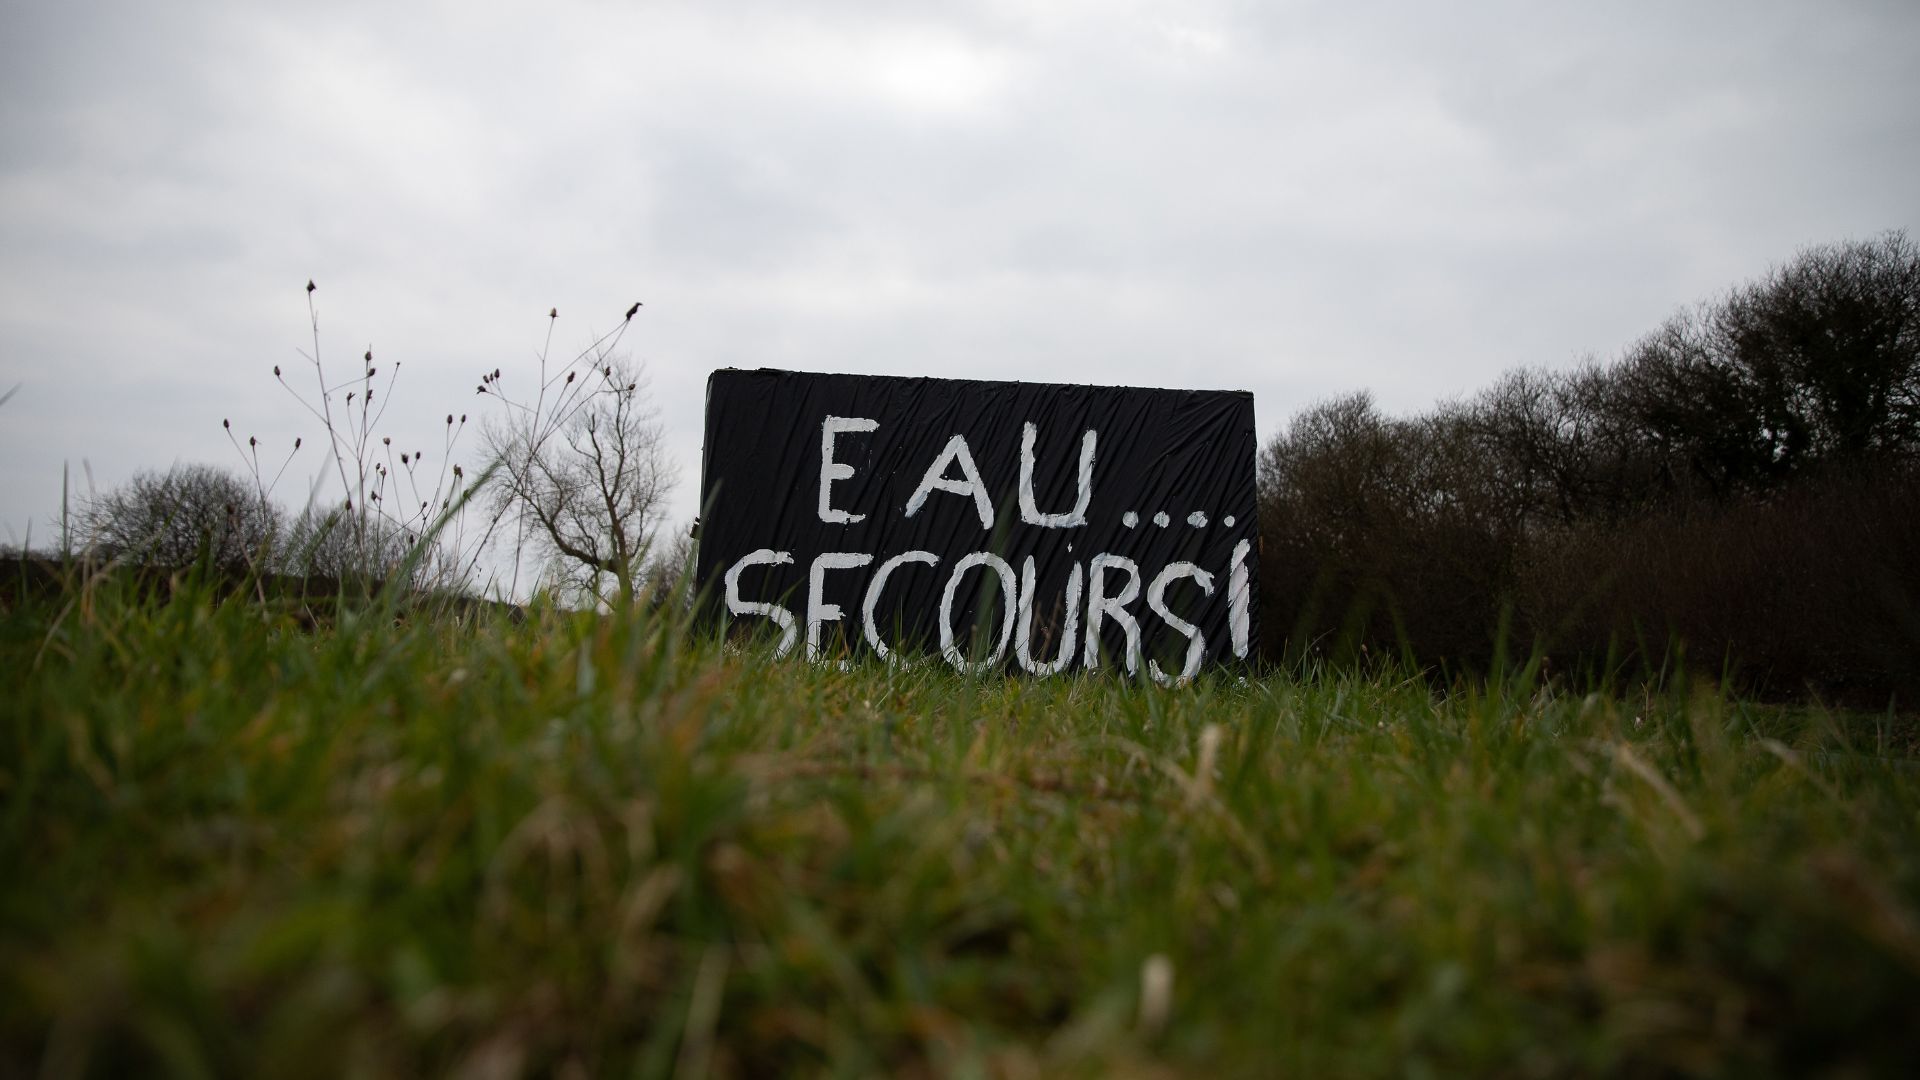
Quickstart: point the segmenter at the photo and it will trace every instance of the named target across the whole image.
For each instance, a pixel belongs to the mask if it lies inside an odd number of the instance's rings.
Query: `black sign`
[[[708,384],[698,568],[715,616],[733,625],[758,624],[777,632],[782,655],[799,646],[813,660],[869,653],[888,659],[935,653],[961,671],[1016,670],[1038,675],[1111,666],[1165,683],[1192,676],[1208,663],[1247,659],[1257,639],[1255,441],[1252,394],[727,369],[712,373]]]

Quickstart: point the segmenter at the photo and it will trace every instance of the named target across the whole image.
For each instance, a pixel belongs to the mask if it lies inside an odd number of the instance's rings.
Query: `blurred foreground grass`
[[[1920,777],[1890,719],[1728,702],[1711,691],[1627,699],[1540,691],[1520,679],[1438,696],[1419,681],[1314,673],[1166,690],[1109,679],[967,680],[940,668],[835,670],[689,643],[668,621],[537,612],[524,625],[482,616],[361,617],[320,630],[193,587],[154,601],[102,583],[0,612],[0,1075],[843,1074],[1160,1075],[1920,1073]]]

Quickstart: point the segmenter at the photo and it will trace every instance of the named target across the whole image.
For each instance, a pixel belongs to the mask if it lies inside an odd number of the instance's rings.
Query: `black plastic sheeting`
[[[823,660],[873,653],[903,660],[929,655],[963,670],[1048,674],[1098,667],[1171,682],[1210,665],[1248,660],[1257,642],[1255,436],[1252,394],[1241,391],[1193,391],[726,369],[709,378],[697,566],[709,618],[724,620],[730,632],[767,632],[781,650]]]

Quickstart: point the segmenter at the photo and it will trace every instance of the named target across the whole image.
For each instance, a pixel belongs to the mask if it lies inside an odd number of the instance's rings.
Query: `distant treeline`
[[[1827,696],[1872,705],[1920,702],[1920,252],[1903,232],[1810,250],[1758,280],[1673,318],[1610,362],[1567,371],[1516,370],[1477,395],[1407,419],[1384,417],[1363,392],[1304,410],[1264,449],[1260,463],[1264,650],[1268,658],[1398,656],[1442,674],[1483,672],[1505,656],[1544,655],[1552,671],[1636,678],[1671,670],[1680,646],[1689,672],[1717,677],[1729,668],[1746,691]]]
[[[354,573],[341,577],[317,573],[284,573],[202,560],[170,566],[136,560],[116,562],[89,552],[76,557],[46,552],[14,551],[0,551],[0,614],[35,605],[60,605],[77,594],[112,595],[116,601],[165,603],[183,591],[190,596],[257,601],[308,628],[332,623],[342,611],[363,610],[387,588],[387,580]],[[392,598],[391,615],[404,619],[418,612],[465,618],[498,617],[521,623],[528,616],[522,606],[456,590],[436,589],[405,580]]]

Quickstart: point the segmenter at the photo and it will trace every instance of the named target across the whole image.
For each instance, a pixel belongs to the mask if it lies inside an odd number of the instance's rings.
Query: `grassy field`
[[[0,1075],[225,1075],[1126,1075],[1906,1074],[1920,1073],[1920,786],[1908,720],[1751,706],[1712,691],[1589,695],[1513,679],[1440,693],[1414,678],[1306,672],[1167,690],[1108,679],[968,680],[938,668],[812,667],[691,642],[668,621],[534,612],[530,620],[375,611],[317,631],[253,602],[187,587],[167,601],[131,598],[110,580],[0,613]]]

